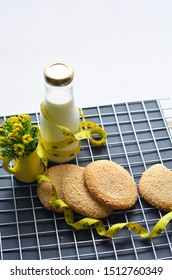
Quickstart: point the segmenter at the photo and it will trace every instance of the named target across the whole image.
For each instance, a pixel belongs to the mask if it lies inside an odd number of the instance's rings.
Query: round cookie
[[[94,198],[100,202],[114,209],[119,209],[124,210],[132,207],[136,203],[138,193],[135,181],[133,179],[129,173],[121,166],[111,161],[105,160],[99,160],[90,163],[86,166],[85,171],[85,182],[88,189]]]
[[[46,208],[49,210],[56,212],[63,212],[63,209],[53,207],[50,203],[50,199],[52,188],[52,183],[53,183],[54,186],[56,191],[57,197],[59,199],[64,200],[64,198],[62,190],[62,183],[63,179],[68,172],[75,170],[76,166],[77,165],[71,164],[60,164],[62,165],[58,165],[48,168],[45,175],[51,179],[53,181],[51,182],[45,181],[37,185],[37,194],[41,202],[44,206]]]
[[[76,166],[75,170],[73,170],[72,175],[70,171],[66,175],[63,180],[62,187],[65,202],[76,212],[87,217],[96,218],[104,218],[110,215],[112,211],[113,210],[109,207],[103,205],[98,202],[92,197],[90,193],[87,189],[85,185],[84,176],[84,172],[85,168],[83,167]]]
[[[139,191],[141,195],[147,202],[161,210],[168,212],[172,210],[172,171],[168,169],[164,166],[161,164],[155,164],[148,169],[143,173],[139,182]]]

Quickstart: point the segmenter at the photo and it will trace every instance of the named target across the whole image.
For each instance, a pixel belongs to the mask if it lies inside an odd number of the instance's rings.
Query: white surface
[[[40,103],[44,97],[43,69],[47,64],[57,61],[61,61],[71,64],[75,71],[75,101],[79,107],[113,103],[134,100],[164,97],[171,97],[172,91],[172,0],[166,0],[48,0],[0,0],[0,90],[1,94],[0,115],[35,112],[39,110]]]

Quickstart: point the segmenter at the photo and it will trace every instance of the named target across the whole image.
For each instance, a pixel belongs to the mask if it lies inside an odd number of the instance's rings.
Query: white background
[[[172,0],[166,0],[39,0],[0,0],[0,115],[7,115],[39,111],[40,104],[44,97],[44,90],[43,71],[45,66],[51,62],[63,61],[72,65],[75,71],[75,83],[74,92],[76,104],[80,107],[84,107],[105,104],[144,99],[168,97],[172,97]],[[9,279],[8,263],[6,267],[7,276],[3,279]],[[160,279],[157,275],[155,279]]]
[[[166,0],[39,0],[0,0],[0,115],[37,112],[44,97],[44,88],[43,71],[46,65],[52,62],[61,61],[71,64],[75,71],[74,97],[78,107],[83,107],[128,101],[172,96],[172,0]]]

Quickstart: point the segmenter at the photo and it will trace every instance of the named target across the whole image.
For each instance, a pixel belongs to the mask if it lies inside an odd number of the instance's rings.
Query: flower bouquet
[[[43,165],[38,155],[37,150],[39,139],[39,131],[38,127],[31,124],[31,120],[29,115],[25,114],[11,117],[2,123],[2,125],[0,128],[0,157],[3,161],[2,165],[6,171],[15,175],[18,180],[25,182],[30,182],[36,180],[37,176],[43,172]],[[14,159],[14,167],[12,168],[9,167],[9,163]]]

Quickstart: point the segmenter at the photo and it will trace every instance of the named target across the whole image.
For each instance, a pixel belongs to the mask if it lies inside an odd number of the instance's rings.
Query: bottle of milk
[[[44,108],[46,113],[47,119],[42,111],[40,114],[40,124],[41,136],[43,143],[47,143],[53,146],[57,143],[66,140],[66,138],[59,128],[54,124],[57,124],[69,128],[71,132],[76,133],[79,129],[79,112],[77,107],[75,106],[73,94],[73,80],[74,72],[72,67],[64,63],[58,62],[49,65],[45,68],[44,72],[45,86],[45,91]],[[48,160],[59,163],[70,161],[75,156],[55,156],[53,152],[48,152],[48,154],[46,150]],[[78,141],[77,141],[58,151],[67,152],[76,149],[78,145]]]

